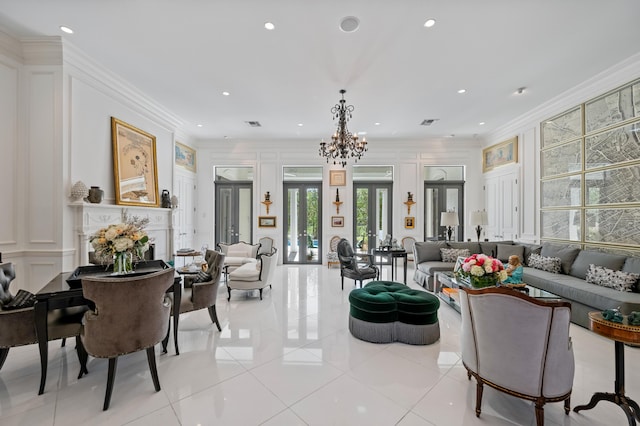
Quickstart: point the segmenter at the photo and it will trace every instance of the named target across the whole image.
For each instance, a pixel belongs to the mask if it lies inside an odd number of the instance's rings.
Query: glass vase
[[[121,252],[114,254],[113,263],[113,271],[115,275],[121,275],[133,272],[133,257],[132,253],[128,252]]]
[[[498,277],[492,275],[488,275],[478,276],[470,275],[470,283],[473,288],[482,288],[496,286],[498,283]]]

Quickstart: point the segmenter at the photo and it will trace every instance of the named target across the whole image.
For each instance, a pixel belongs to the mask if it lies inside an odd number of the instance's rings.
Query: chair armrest
[[[367,266],[374,266],[374,257],[372,254],[362,253],[355,253],[354,256],[355,258],[366,259],[365,261],[367,262]],[[360,262],[363,263],[362,259]]]

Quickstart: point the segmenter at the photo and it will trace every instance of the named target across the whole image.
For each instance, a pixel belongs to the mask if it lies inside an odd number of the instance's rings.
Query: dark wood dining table
[[[46,383],[48,359],[48,332],[47,319],[49,311],[75,307],[92,306],[92,302],[84,298],[81,285],[71,287],[67,281],[71,275],[78,272],[62,272],[46,284],[41,290],[36,293],[36,302],[34,307],[35,315],[36,332],[39,348],[41,364],[41,377],[38,395],[43,394]],[[166,290],[173,293],[173,313],[174,341],[176,354],[179,354],[177,335],[182,291],[182,278],[176,273],[172,286]],[[160,271],[169,267],[166,263],[160,260],[151,260],[153,261],[140,262],[136,265],[135,272],[138,275]],[[111,276],[102,269],[101,273],[96,273],[95,276]]]

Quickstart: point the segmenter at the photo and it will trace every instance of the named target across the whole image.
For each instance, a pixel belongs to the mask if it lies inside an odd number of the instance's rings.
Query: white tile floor
[[[460,315],[443,303],[439,312],[441,340],[430,346],[412,346],[399,343],[378,345],[356,340],[348,331],[348,294],[354,283],[346,279],[344,292],[340,290],[339,270],[316,266],[280,266],[277,270],[273,291],[266,290],[262,302],[254,295],[234,290],[231,302],[226,302],[226,288],[221,288],[217,308],[223,328],[222,334],[212,325],[205,310],[182,315],[179,334],[181,355],[175,357],[172,346],[168,355],[157,355],[162,391],[154,393],[144,352],[121,357],[110,410],[102,412],[107,366],[106,360],[90,359],[88,375],[77,381],[78,364],[72,343],[63,348],[57,342],[49,345],[49,372],[45,395],[38,396],[39,358],[35,345],[12,349],[0,375],[0,425],[59,425],[94,424],[117,425],[363,425],[534,425],[533,404],[500,393],[485,386],[481,418],[475,416],[475,381],[468,381],[460,359]],[[594,391],[612,391],[614,376],[614,343],[572,324],[571,328],[576,364],[572,405],[587,403]],[[623,411],[611,403],[601,402],[592,410],[565,416],[560,403],[545,405],[546,425],[627,425]],[[640,400],[640,349],[625,347],[627,394]],[[410,266],[409,279],[414,275]]]

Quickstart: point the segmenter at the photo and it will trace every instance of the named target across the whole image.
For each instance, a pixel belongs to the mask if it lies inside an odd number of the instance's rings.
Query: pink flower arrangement
[[[467,277],[471,276],[476,277],[491,276],[499,282],[504,281],[508,276],[503,264],[500,260],[491,257],[484,254],[474,254],[465,259],[462,264],[459,273],[464,276]]]

